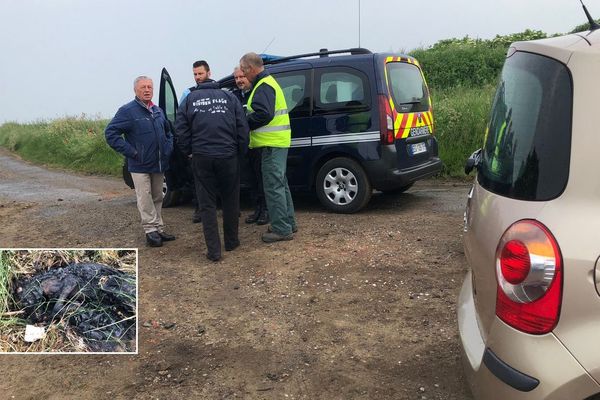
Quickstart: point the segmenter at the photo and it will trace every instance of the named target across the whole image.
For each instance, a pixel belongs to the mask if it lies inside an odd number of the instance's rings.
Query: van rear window
[[[572,105],[572,83],[570,74],[565,65],[553,59],[539,55],[522,52],[516,52],[506,60],[497,89],[482,153],[482,159],[478,174],[478,181],[484,188],[501,195],[519,200],[546,201],[558,197],[567,185],[570,156]]]
[[[416,65],[400,62],[388,62],[386,65],[389,87],[397,112],[401,113],[427,111],[429,109],[428,92],[420,70]]]

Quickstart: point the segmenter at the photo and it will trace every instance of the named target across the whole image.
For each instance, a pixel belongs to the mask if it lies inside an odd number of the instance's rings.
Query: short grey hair
[[[143,76],[138,76],[134,81],[134,90],[138,82],[144,80],[148,80],[152,81],[152,79],[150,77],[142,75]]]
[[[251,66],[255,68],[260,68],[264,66],[262,58],[257,54],[253,52],[252,52],[244,54],[240,60],[240,63],[243,63],[247,65]]]

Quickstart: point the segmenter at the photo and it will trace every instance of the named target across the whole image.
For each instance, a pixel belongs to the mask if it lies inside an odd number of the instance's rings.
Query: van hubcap
[[[328,173],[325,177],[323,184],[324,193],[331,202],[337,205],[346,205],[352,202],[355,198],[358,192],[358,183],[354,174],[349,170],[345,168],[335,168]]]

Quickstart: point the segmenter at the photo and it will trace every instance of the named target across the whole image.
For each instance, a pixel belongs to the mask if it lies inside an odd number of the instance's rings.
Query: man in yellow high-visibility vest
[[[267,243],[293,239],[293,234],[297,229],[293,203],[287,180],[286,173],[287,156],[291,141],[291,135],[290,122],[286,102],[281,88],[274,78],[264,68],[262,58],[255,53],[247,53],[240,60],[240,68],[252,85],[253,89],[247,101],[248,123],[250,130],[250,139],[249,148],[262,148],[262,170],[264,191],[271,222],[267,232],[263,233],[262,240]]]

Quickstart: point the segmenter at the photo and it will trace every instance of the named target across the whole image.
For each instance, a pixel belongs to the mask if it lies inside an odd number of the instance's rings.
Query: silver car
[[[600,42],[600,29],[566,36],[513,44],[509,49],[496,94],[483,147],[471,157],[468,166],[477,168],[477,176],[469,197],[465,214],[464,247],[469,269],[459,297],[458,320],[466,374],[475,398],[504,400],[539,399],[600,400]]]

